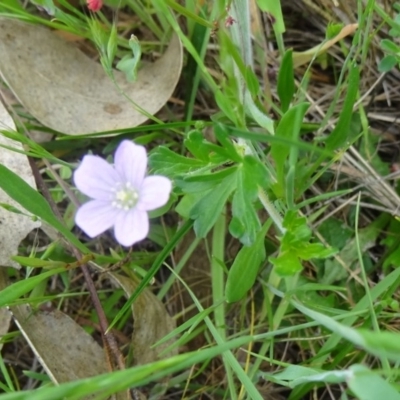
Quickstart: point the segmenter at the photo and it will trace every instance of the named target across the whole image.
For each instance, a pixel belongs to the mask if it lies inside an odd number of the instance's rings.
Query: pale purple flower
[[[91,155],[86,155],[74,174],[74,183],[81,192],[92,199],[78,209],[75,218],[75,223],[90,237],[95,237],[113,226],[116,240],[124,246],[130,246],[146,237],[149,231],[149,224],[148,211],[156,209],[167,203],[171,192],[171,182],[168,178],[161,176],[146,176],[147,164],[147,154],[145,148],[130,141],[124,139],[116,150],[113,166],[99,156]]]

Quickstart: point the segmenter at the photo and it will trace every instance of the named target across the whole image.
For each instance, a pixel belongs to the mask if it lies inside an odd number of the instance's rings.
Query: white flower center
[[[132,186],[129,182],[125,183],[121,183],[117,184],[114,190],[114,196],[112,202],[112,206],[119,209],[122,209],[127,211],[135,207],[139,199],[139,194],[137,189]]]

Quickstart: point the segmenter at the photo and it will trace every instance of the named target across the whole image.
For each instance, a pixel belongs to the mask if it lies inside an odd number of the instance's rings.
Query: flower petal
[[[77,211],[75,218],[76,225],[84,231],[88,236],[92,238],[102,233],[113,226],[116,220],[117,216],[121,211],[112,207],[109,202],[106,202],[98,200],[92,200],[82,205]]]
[[[79,167],[75,171],[73,180],[76,186],[82,193],[94,199],[103,200],[111,200],[113,194],[112,190],[121,179],[120,175],[114,170],[113,166],[99,156],[89,155],[85,155]]]
[[[168,202],[170,194],[172,188],[172,184],[170,180],[163,176],[149,176],[145,178],[140,191],[139,197],[139,201],[137,205],[138,209],[147,211],[156,209],[164,205]]]
[[[124,178],[124,182],[130,182],[134,188],[140,188],[146,172],[147,166],[147,156],[146,149],[142,146],[134,144],[132,141],[124,140],[120,144],[116,151],[114,159],[115,168],[120,175]]]
[[[146,237],[149,231],[149,221],[147,213],[145,211],[141,211],[135,208],[129,211],[119,214],[115,222],[115,226],[114,230],[116,239],[121,245],[126,246],[132,246],[133,244],[142,240]]]
[[[103,4],[102,0],[87,0],[87,3],[88,9],[94,12],[96,12],[100,10],[102,8]]]

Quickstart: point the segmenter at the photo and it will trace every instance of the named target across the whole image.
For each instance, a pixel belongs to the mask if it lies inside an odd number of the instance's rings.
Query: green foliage
[[[365,366],[354,364],[349,369],[341,370],[335,370],[327,371],[296,365],[290,365],[281,372],[274,374],[261,374],[264,378],[292,388],[308,382],[339,383],[346,383],[359,400],[367,400],[380,397],[384,393],[386,398],[395,400],[400,399],[400,395],[393,385],[388,382]]]
[[[265,223],[263,229],[260,230],[255,241],[251,246],[243,246],[236,257],[229,271],[225,291],[226,298],[228,302],[235,302],[242,299],[250,288],[254,285],[260,266],[265,260],[266,254],[264,242],[266,231],[270,228],[270,223]]]
[[[261,227],[258,215],[255,209],[255,204],[259,187],[265,187],[268,183],[268,172],[264,165],[254,157],[249,155],[242,156],[240,146],[235,146],[229,138],[228,134],[222,125],[216,124],[214,133],[220,145],[209,142],[203,136],[201,132],[195,130],[188,133],[184,143],[187,148],[198,159],[181,156],[164,147],[159,148],[151,154],[149,161],[154,172],[169,176],[175,180],[178,189],[185,196],[180,204],[179,209],[181,213],[195,220],[194,227],[197,237],[205,237],[214,225],[227,201],[232,197],[232,219],[229,228],[232,235],[248,246],[254,243],[257,234]],[[220,169],[223,163],[236,164],[231,167]]]
[[[25,295],[27,293],[31,291],[36,287],[43,281],[54,275],[58,274],[64,271],[64,268],[55,268],[50,271],[44,272],[37,276],[32,277],[16,282],[0,291],[0,307],[3,307],[11,305],[18,299]]]
[[[245,74],[244,78],[248,88],[253,97],[254,97],[258,96],[260,88],[259,82],[257,77],[249,65],[245,69]]]
[[[388,39],[383,39],[382,41],[381,39],[380,45],[383,51],[390,53],[396,53],[394,54],[400,53],[400,47],[390,40]]]
[[[238,119],[237,110],[238,112],[237,108],[233,107],[229,97],[225,95],[220,91],[218,90],[215,94],[215,99],[219,108],[234,124],[234,125],[238,125],[239,120]]]
[[[235,188],[234,184],[235,180],[235,171],[232,169],[232,173],[225,178],[197,202],[190,211],[190,218],[195,219],[194,228],[195,232],[198,237],[204,238],[214,225],[215,224],[223,209],[227,200]]]
[[[254,207],[254,203],[257,197],[259,187],[264,187],[267,183],[267,172],[265,166],[252,156],[245,156],[237,171],[236,178],[236,190],[232,202],[232,212],[233,216],[229,228],[232,235],[240,240],[243,244],[248,246],[254,243],[255,238],[260,228],[260,223],[259,218]]]
[[[33,3],[39,6],[44,8],[48,14],[54,16],[56,13],[56,7],[53,1],[54,0],[33,0]]]
[[[261,10],[262,10],[268,13],[272,16],[274,22],[273,24],[277,32],[282,33],[286,32],[285,31],[285,25],[282,13],[282,10],[280,1],[270,0],[258,0],[257,3]]]
[[[286,113],[293,98],[295,91],[294,73],[293,60],[293,54],[292,50],[288,50],[283,56],[278,76],[277,89],[281,104],[281,109],[283,113]]]
[[[109,37],[103,26],[97,20],[93,19],[94,20],[88,20],[88,23],[93,40],[99,52],[100,56],[100,60],[101,64],[108,75],[111,76],[112,74],[112,70],[113,58],[109,58],[115,55],[116,47],[115,49],[116,41],[116,32],[114,27],[110,33]]]
[[[350,67],[348,82],[346,86],[346,95],[341,112],[339,116],[339,120],[335,127],[330,134],[326,141],[326,148],[329,150],[336,150],[345,144],[349,137],[351,122],[352,124],[353,107],[355,103],[359,89],[359,85],[360,75],[358,66],[353,63]]]
[[[276,137],[282,139],[291,139],[293,144],[298,141],[299,134],[301,130],[301,125],[305,114],[309,106],[309,103],[301,103],[289,109],[282,118],[276,130]],[[283,142],[277,142],[279,141],[271,143],[271,155],[275,161],[276,169],[277,182],[274,187],[274,191],[277,197],[283,197],[285,193],[285,176],[288,169],[285,169],[288,157],[290,153],[297,150],[289,146]]]
[[[156,151],[151,152],[149,159],[149,163],[151,168],[154,173],[161,173],[165,175],[173,178],[177,178],[181,176],[186,173],[199,169],[206,166],[208,164],[206,162],[192,158],[185,157],[178,154],[163,146],[159,146]]]
[[[388,55],[383,58],[382,59],[379,64],[378,67],[379,72],[384,73],[388,72],[394,68],[398,63],[398,61],[396,57],[392,55]]]
[[[380,46],[383,51],[388,54],[380,60],[378,67],[379,72],[383,73],[388,72],[392,69],[397,65],[399,65],[400,59],[400,47],[390,39],[382,39],[380,42]],[[395,39],[400,36],[400,14],[397,14],[393,21],[396,25],[389,30],[389,35]]]
[[[345,26],[341,23],[329,23],[326,30],[326,39],[331,39],[338,35],[343,28]]]
[[[380,43],[382,50],[386,53],[388,53],[380,62],[377,69],[381,72],[388,72],[395,66],[399,64],[400,51],[400,47],[391,40],[389,39],[383,39]],[[394,33],[398,32],[391,32]]]
[[[400,220],[392,218],[388,227],[388,232],[387,237],[382,240],[381,244],[385,245],[388,249],[386,258],[383,263],[383,267],[386,272],[392,265],[396,268],[400,268],[400,234],[399,236],[400,228]]]
[[[359,259],[356,240],[353,236],[350,236],[350,232],[339,228],[330,234],[334,235],[336,231],[337,237],[329,243],[340,249],[337,259],[329,259],[325,260],[324,267],[319,275],[320,282],[326,284],[331,284],[345,279],[348,275],[348,270],[354,270],[359,268]],[[386,216],[384,216],[379,218],[367,227],[359,230],[358,242],[361,249],[366,258],[364,261],[367,261],[367,250],[373,246],[387,220]],[[347,241],[345,243],[341,242],[345,240]],[[347,270],[343,267],[345,265]]]
[[[135,82],[137,78],[137,73],[139,65],[141,58],[141,46],[137,37],[132,34],[129,40],[129,46],[132,52],[132,55],[125,55],[117,64],[116,68],[125,73],[128,81],[131,82]],[[109,56],[110,59],[114,59],[112,58]]]
[[[118,41],[116,26],[112,25],[109,38],[108,39],[107,48],[104,62],[107,66],[107,67],[111,72],[113,62],[115,58],[117,51],[117,39]]]
[[[392,384],[375,372],[363,365],[356,365],[351,365],[350,369],[353,374],[349,377],[347,382],[350,389],[360,400],[368,400],[374,398],[382,397],[387,399],[400,400],[400,395],[398,389],[393,386]]]
[[[283,225],[286,230],[284,234],[279,238],[280,242],[280,248],[278,257],[269,257],[269,261],[275,266],[276,273],[281,276],[292,276],[301,271],[303,267],[301,261],[316,258],[326,258],[332,256],[337,250],[327,248],[320,243],[310,243],[311,235],[311,231],[307,225],[307,221],[305,217],[299,217],[295,211],[288,211],[284,218]]]
[[[7,8],[18,9],[22,10],[23,8],[19,1],[17,0],[3,0],[0,6],[0,10],[2,10],[2,6],[7,6]],[[38,4],[43,2],[45,0],[41,0],[37,1],[31,1]],[[46,3],[50,3],[49,6],[52,2],[52,0],[46,0]]]

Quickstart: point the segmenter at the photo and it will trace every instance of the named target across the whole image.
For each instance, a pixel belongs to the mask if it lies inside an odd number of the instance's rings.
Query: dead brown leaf
[[[134,108],[132,101],[152,116],[163,107],[172,94],[181,72],[182,64],[182,47],[178,36],[173,36],[170,44],[164,55],[157,61],[140,69],[136,83],[129,83],[121,72],[115,70],[115,78],[118,85],[131,102],[119,91],[98,62],[93,61],[71,44],[66,42],[48,29],[37,25],[33,25],[13,19],[0,18],[0,73],[2,78],[12,90],[23,106],[43,124],[57,131],[70,135],[95,133],[137,126],[149,119]]]

